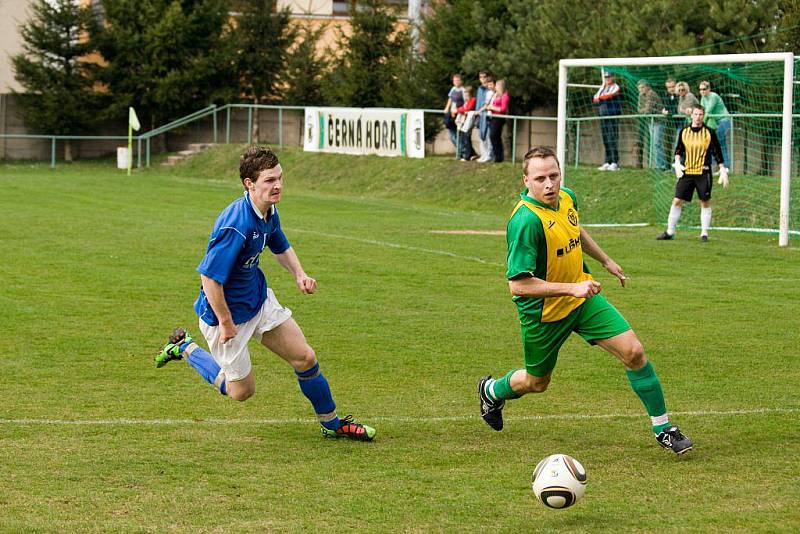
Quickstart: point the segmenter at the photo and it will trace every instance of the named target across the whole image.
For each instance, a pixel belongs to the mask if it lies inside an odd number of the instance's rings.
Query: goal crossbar
[[[732,54],[622,58],[602,58],[562,59],[559,63],[557,140],[557,154],[562,166],[562,172],[566,174],[566,127],[568,68],[577,67],[644,66],[699,64],[723,64],[765,62],[783,62],[784,67],[782,114],[781,165],[781,179],[779,229],[779,246],[788,246],[791,165],[792,109],[794,66],[794,54],[790,52],[781,53]]]

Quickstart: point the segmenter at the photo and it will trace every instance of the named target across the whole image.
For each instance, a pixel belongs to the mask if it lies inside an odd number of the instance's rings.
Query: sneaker
[[[491,375],[481,378],[478,385],[479,393],[481,418],[494,430],[499,431],[503,430],[503,420],[502,411],[505,404],[505,400],[495,401],[491,400],[485,393],[485,385],[491,378]]]
[[[670,240],[674,239],[674,234],[669,234],[666,231],[656,237],[657,240]]]
[[[707,235],[701,235],[700,238],[701,243],[707,243],[708,241],[709,240]]]
[[[609,170],[609,163],[604,163],[604,164],[597,168],[597,170],[601,171],[605,171]]]
[[[619,167],[617,163],[611,163],[610,165],[609,163],[607,170],[610,171],[618,171],[619,169]]]
[[[657,441],[662,447],[673,450],[676,454],[680,455],[690,451],[693,447],[693,443],[688,437],[681,433],[680,429],[675,425],[664,430],[655,436]]]
[[[340,424],[339,428],[335,430],[330,430],[321,425],[321,432],[324,437],[337,438],[345,437],[359,441],[372,441],[377,431],[374,428],[355,422],[352,415],[348,415],[340,420]]]
[[[191,343],[193,340],[188,332],[179,327],[174,330],[167,343],[155,357],[154,359],[157,368],[161,368],[169,362],[175,360],[181,360],[183,356],[180,347],[184,343]]]

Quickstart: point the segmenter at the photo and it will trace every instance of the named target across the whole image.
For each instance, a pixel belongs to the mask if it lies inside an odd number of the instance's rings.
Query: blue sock
[[[198,346],[186,360],[211,386],[215,385],[215,381],[220,372],[221,368],[216,362],[210,354]],[[226,395],[226,387],[224,378],[219,387],[220,393]]]
[[[339,419],[335,414],[336,405],[332,397],[329,385],[326,379],[319,369],[319,363],[316,363],[313,367],[305,371],[294,371],[298,378],[299,385],[301,390],[311,403],[322,425],[329,430],[335,430],[339,428]],[[321,419],[329,417],[333,413],[333,417],[328,420]]]

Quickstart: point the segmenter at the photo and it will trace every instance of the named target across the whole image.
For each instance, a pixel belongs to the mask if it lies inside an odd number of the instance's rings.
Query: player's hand
[[[718,183],[724,187],[722,188],[727,188],[729,184],[728,169],[723,166],[719,166],[719,176]]]
[[[238,330],[236,326],[233,322],[220,322],[219,326],[220,330],[220,342],[223,344],[236,337]]]
[[[681,162],[679,158],[680,157],[676,157],[675,161],[672,166],[674,168],[675,174],[677,178],[681,178],[684,175],[685,167]]]
[[[593,280],[587,280],[573,284],[573,296],[577,298],[590,298],[600,292],[602,287],[599,281]]]
[[[625,287],[625,282],[627,279],[623,270],[616,262],[609,258],[603,266],[604,266],[609,273],[613,275],[619,279],[622,287]]]
[[[316,291],[317,287],[317,281],[313,278],[309,277],[305,274],[298,277],[296,281],[298,288],[303,294],[312,294]]]

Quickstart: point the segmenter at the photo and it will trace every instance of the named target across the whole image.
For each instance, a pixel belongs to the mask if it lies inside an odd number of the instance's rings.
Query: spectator
[[[476,157],[472,142],[472,130],[474,126],[476,99],[473,95],[473,88],[470,86],[466,86],[463,93],[465,102],[463,106],[456,108],[457,117],[456,121],[459,131],[459,148],[457,152],[457,157],[462,161],[469,161]]]
[[[492,100],[494,92],[494,79],[491,74],[484,70],[479,72],[479,79],[481,84],[478,88],[476,98],[476,113],[479,113],[478,126],[481,152],[481,156],[478,162],[487,162],[493,160],[493,156],[489,134],[490,124],[490,120],[485,105]]]
[[[679,98],[676,87],[676,80],[670,76],[665,83],[666,95],[664,99],[664,107],[662,110],[662,114],[669,118],[667,122],[670,129],[668,142],[665,150],[670,154],[670,160],[677,140],[678,134],[683,127],[685,120],[683,116],[678,113],[678,104]]]
[[[653,156],[655,156],[655,166],[660,170],[665,170],[669,169],[664,156],[662,145],[664,128],[662,117],[642,117],[643,125],[641,138],[645,137],[644,132],[647,132],[649,137],[649,144],[648,157],[649,165],[653,165]],[[640,80],[637,84],[639,92],[638,106],[637,110],[639,115],[651,115],[660,114],[664,106],[659,96],[652,88],[646,80]]]
[[[689,84],[683,81],[679,81],[676,85],[676,89],[679,97],[678,104],[678,113],[683,116],[683,125],[691,123],[691,118],[693,109],[700,104],[699,100],[690,92]]]
[[[701,97],[700,103],[705,110],[705,125],[716,130],[716,134],[721,148],[724,161],[727,162],[729,168],[732,168],[732,161],[728,152],[727,133],[730,129],[731,125],[731,121],[729,117],[729,113],[722,99],[717,93],[712,91],[709,82],[704,80],[699,85]]]
[[[505,117],[499,117],[496,115],[505,115],[508,113],[509,99],[504,80],[498,80],[495,84],[495,93],[492,100],[487,109],[491,112],[490,133],[490,139],[494,156],[494,161],[498,163],[503,162],[504,158],[504,152],[502,138],[502,132],[505,121]]]
[[[458,152],[457,137],[457,128],[454,120],[455,114],[451,111],[456,108],[464,105],[462,78],[460,74],[454,74],[452,78],[453,86],[448,93],[448,97],[446,105],[444,109],[444,123],[449,132],[451,141]]]
[[[621,99],[620,89],[614,78],[614,74],[610,72],[605,72],[603,85],[595,94],[592,101],[600,117],[609,117],[621,115]],[[605,153],[605,162],[597,169],[603,171],[615,171],[619,170],[618,140],[619,136],[619,124],[617,119],[601,118],[601,130]]]

